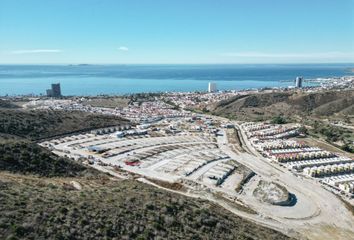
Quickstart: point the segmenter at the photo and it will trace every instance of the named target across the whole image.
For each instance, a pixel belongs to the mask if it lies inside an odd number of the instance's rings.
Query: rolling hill
[[[309,116],[323,118],[339,116],[354,116],[354,90],[341,91],[325,91],[309,93],[297,92],[282,92],[258,93],[238,96],[219,102],[208,109],[212,114],[229,117],[239,120],[267,120],[277,115],[281,115],[289,117],[299,116],[304,117]]]

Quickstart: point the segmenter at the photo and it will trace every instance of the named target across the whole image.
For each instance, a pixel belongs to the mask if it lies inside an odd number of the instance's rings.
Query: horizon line
[[[276,63],[0,63],[0,65],[87,65],[85,66],[94,65],[311,65],[320,64],[318,65],[330,64],[334,65],[337,64],[354,64],[354,62],[307,62],[299,63],[301,62],[287,63],[280,63],[274,62]]]

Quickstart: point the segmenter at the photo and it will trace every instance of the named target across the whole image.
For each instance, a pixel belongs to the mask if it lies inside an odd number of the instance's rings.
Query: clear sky
[[[65,63],[241,63],[313,63],[354,62],[354,0],[0,0],[0,63]]]

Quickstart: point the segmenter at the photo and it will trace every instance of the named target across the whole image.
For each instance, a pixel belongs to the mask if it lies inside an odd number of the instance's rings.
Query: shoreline
[[[131,65],[127,65],[75,65],[71,66],[43,65],[0,65],[0,96],[33,96],[37,97],[45,94],[45,90],[53,83],[60,83],[62,87],[62,94],[70,96],[95,96],[100,95],[121,96],[141,93],[202,92],[207,90],[208,82],[215,82],[218,90],[229,91],[260,90],[266,88],[287,88],[294,85],[294,81],[297,76],[304,76],[303,86],[317,86],[329,79],[336,80],[345,77],[354,77],[354,73],[350,71],[354,64],[284,64],[280,65],[272,64],[210,65]]]

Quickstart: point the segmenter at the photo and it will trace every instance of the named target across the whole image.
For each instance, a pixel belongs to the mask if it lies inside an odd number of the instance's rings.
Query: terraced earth
[[[0,149],[0,239],[100,239],[104,238],[115,239],[290,239],[286,235],[271,229],[261,226],[237,216],[221,207],[207,201],[188,197],[167,191],[133,180],[121,180],[84,166],[79,163],[65,157],[59,157],[27,139],[38,139],[54,136],[61,129],[63,133],[83,130],[92,125],[82,124],[85,118],[81,116],[55,112],[19,112],[0,113],[0,128],[1,132]],[[120,123],[121,119],[111,119],[116,123]],[[68,128],[58,128],[57,124]]]

